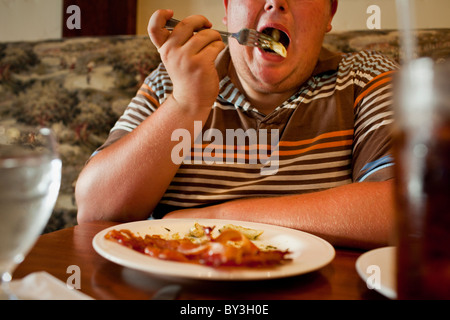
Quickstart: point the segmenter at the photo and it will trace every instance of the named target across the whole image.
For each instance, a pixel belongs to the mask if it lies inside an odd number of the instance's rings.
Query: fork
[[[228,38],[231,37],[236,39],[239,44],[246,46],[254,47],[258,47],[263,49],[270,48],[273,42],[275,42],[273,38],[263,33],[257,31],[253,29],[244,28],[237,32],[233,33],[222,31],[217,30],[220,34],[224,43],[228,44]],[[168,20],[165,26],[167,30],[173,30],[180,21],[172,18],[173,19]]]

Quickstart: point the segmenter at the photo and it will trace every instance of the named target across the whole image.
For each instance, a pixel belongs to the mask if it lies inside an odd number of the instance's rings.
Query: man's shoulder
[[[399,67],[398,63],[381,52],[377,51],[363,50],[355,52],[349,52],[347,53],[331,51],[324,47],[322,47],[317,64],[313,72],[313,75],[328,74],[331,72],[337,72],[338,76],[343,76],[347,77],[351,74],[360,74],[362,73],[379,74],[390,71],[397,70]]]
[[[381,52],[377,51],[365,50],[360,51],[348,53],[344,53],[338,69],[342,69],[346,70],[350,69],[355,72],[372,72],[376,71],[381,73],[390,71],[397,70],[399,67],[398,63],[394,60],[385,55]]]

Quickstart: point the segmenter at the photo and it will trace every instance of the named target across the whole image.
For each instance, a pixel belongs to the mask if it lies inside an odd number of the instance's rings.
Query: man
[[[316,234],[337,245],[370,248],[388,243],[392,228],[394,212],[392,194],[392,158],[390,152],[389,125],[392,121],[390,82],[390,72],[397,67],[382,56],[366,53],[342,56],[322,49],[323,36],[331,30],[333,17],[337,9],[337,0],[224,0],[226,14],[224,20],[230,32],[236,32],[245,27],[268,33],[278,30],[281,42],[287,47],[287,58],[258,48],[243,46],[231,38],[227,49],[206,18],[199,16],[185,18],[171,33],[163,27],[174,14],[169,10],[158,10],[149,21],[149,34],[160,53],[163,64],[150,75],[124,114],[113,129],[107,142],[91,159],[78,180],[76,191],[80,222],[103,219],[122,221],[146,219],[152,214],[157,218],[219,218],[255,221],[285,226]],[[233,144],[244,131],[247,141],[237,145]],[[190,154],[185,153],[186,138],[193,148]],[[234,130],[233,142],[226,139],[230,129]]]

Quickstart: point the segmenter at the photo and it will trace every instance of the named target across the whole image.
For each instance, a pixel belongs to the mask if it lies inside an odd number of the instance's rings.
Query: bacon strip
[[[163,260],[185,262],[209,266],[217,268],[225,266],[238,267],[269,267],[281,264],[291,260],[286,258],[290,251],[270,250],[264,251],[259,249],[253,242],[248,239],[240,232],[236,230],[228,229],[224,231],[215,239],[209,233],[208,240],[200,244],[194,243],[188,238],[168,240],[163,238],[159,235],[147,235],[144,237],[134,235],[130,230],[123,229],[121,230],[111,230],[105,236],[105,238],[116,242],[140,253]]]

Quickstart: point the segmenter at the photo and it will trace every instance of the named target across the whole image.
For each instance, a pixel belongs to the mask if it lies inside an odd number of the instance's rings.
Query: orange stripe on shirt
[[[372,85],[369,85],[373,82],[383,77],[393,73],[397,71],[390,71],[379,75],[371,80],[368,85],[370,87],[364,91],[359,95],[355,101],[354,106],[354,108],[358,105],[360,101],[376,88],[377,88],[387,83],[392,81],[392,77],[389,77],[376,83]]]
[[[330,142],[326,142],[310,146],[302,149],[290,150],[276,150],[270,155],[275,156],[284,156],[299,155],[313,150],[317,150],[331,148],[346,146],[352,145],[354,140],[349,139],[345,140]],[[217,148],[214,148],[214,152],[212,152],[215,156],[220,157],[224,156],[237,158],[244,159],[255,158],[259,155],[253,154],[255,155],[251,155],[240,153],[224,153],[223,150],[228,148],[224,145],[222,149],[221,146],[217,146]],[[191,151],[191,156],[198,157],[203,157],[203,151]],[[260,147],[265,147],[264,145]]]
[[[147,99],[149,99],[152,104],[157,107],[161,106],[160,105],[160,103],[152,96],[143,90],[141,89],[144,88],[152,92],[154,91],[149,87],[149,86],[144,83],[141,87],[142,88],[138,90],[138,94],[144,95]]]
[[[304,145],[311,144],[320,140],[330,138],[346,136],[353,135],[354,131],[355,130],[352,129],[348,130],[335,131],[326,133],[319,135],[315,138],[297,141],[280,141],[279,144],[280,147],[292,147]],[[196,144],[194,148],[200,148],[204,149],[207,147],[217,149],[225,147],[225,149],[232,150],[230,149],[249,150],[253,150],[257,149],[258,150],[263,148],[265,149],[270,148],[270,146],[257,144],[253,144],[249,146],[240,146],[238,147],[233,145],[229,146],[224,146],[210,143],[212,144],[201,144],[203,145]]]
[[[279,156],[283,156],[294,155],[302,154],[313,150],[323,149],[330,148],[346,146],[354,144],[352,139],[349,140],[345,140],[332,142],[329,142],[313,145],[309,147],[301,149],[295,150],[288,150],[280,151],[278,152]]]
[[[237,150],[241,151],[245,150],[247,151],[264,149],[268,149],[273,148],[269,145],[267,145],[253,144],[248,146],[246,145],[227,145],[209,144],[205,144],[199,145],[201,144],[195,144],[194,147],[196,149],[200,148],[203,149],[207,149],[205,148],[217,150],[223,149],[221,150]]]
[[[354,131],[355,130],[352,129],[348,130],[336,131],[322,134],[314,138],[310,139],[303,140],[297,141],[282,141],[278,144],[281,146],[290,147],[297,146],[314,143],[315,142],[324,139],[343,136],[353,135]]]

